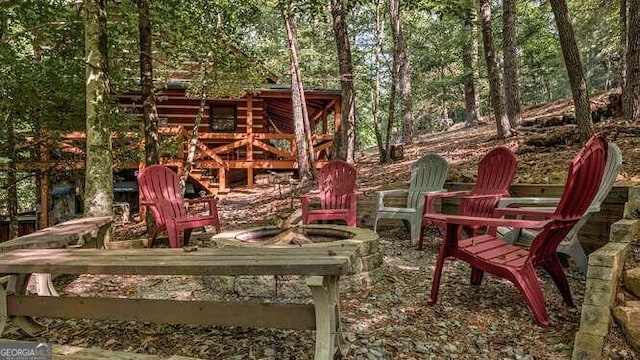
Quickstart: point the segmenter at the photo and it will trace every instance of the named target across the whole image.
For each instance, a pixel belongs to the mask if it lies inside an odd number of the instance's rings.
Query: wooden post
[[[253,142],[254,138],[253,133],[253,95],[248,93],[247,98],[247,124],[246,130],[248,139],[247,148],[247,161],[249,162],[249,166],[247,168],[247,186],[253,186]]]
[[[225,168],[221,166],[218,171],[218,179],[219,185],[218,183],[219,191],[220,193],[226,192],[226,170]]]

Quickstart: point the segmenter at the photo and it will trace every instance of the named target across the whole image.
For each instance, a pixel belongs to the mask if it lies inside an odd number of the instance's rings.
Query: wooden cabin
[[[297,169],[291,90],[287,87],[272,86],[241,98],[207,99],[201,123],[198,129],[197,150],[195,165],[190,174],[190,180],[208,192],[227,192],[233,184],[242,183],[250,186],[254,184],[255,177],[267,171],[291,171]],[[160,133],[165,138],[173,136],[183,140],[176,154],[163,153],[161,163],[176,168],[180,174],[187,155],[188,145],[201,100],[186,97],[185,88],[177,81],[157,95],[157,107]],[[305,93],[311,126],[314,151],[319,167],[327,161],[333,149],[334,133],[340,126],[341,99],[339,90],[309,89]],[[131,93],[119,96],[119,103],[140,117],[142,101],[140,94]]]

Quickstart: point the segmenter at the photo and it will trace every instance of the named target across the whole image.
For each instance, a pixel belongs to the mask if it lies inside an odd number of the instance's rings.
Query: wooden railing
[[[200,133],[196,144],[197,150],[196,163],[205,168],[247,168],[249,162],[253,162],[254,168],[295,168],[296,158],[295,134],[261,133]],[[313,134],[312,139],[316,158],[326,159],[333,148],[334,135],[330,134]],[[184,146],[181,150],[184,154],[177,154],[179,159],[181,155],[185,157],[191,135],[189,131],[181,127],[162,128],[160,134],[166,136],[178,136],[184,139]]]

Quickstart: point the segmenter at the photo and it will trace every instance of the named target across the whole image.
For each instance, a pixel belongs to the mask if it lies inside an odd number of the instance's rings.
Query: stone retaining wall
[[[615,304],[619,281],[625,260],[631,248],[631,244],[640,232],[640,220],[622,219],[613,224],[610,231],[610,242],[589,256],[589,265],[584,300],[582,307],[580,327],[575,338],[572,360],[596,360],[602,358],[602,351],[612,318],[611,309]]]

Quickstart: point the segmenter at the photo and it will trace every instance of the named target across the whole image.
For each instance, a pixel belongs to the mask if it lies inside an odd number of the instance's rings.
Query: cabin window
[[[217,132],[232,132],[236,131],[237,121],[237,109],[235,105],[210,105],[210,126],[212,131]]]

